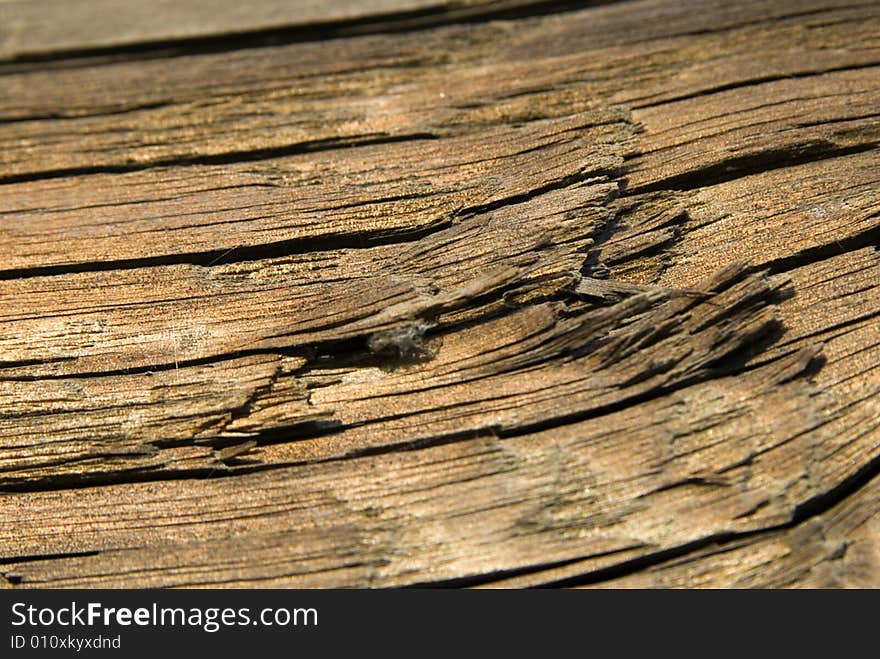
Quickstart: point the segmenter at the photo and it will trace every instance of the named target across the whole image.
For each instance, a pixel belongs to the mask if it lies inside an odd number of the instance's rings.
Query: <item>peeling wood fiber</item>
[[[136,20],[79,0],[68,3],[69,30],[49,19],[50,3],[7,0],[0,5],[0,578],[2,587],[393,587],[416,585],[627,587],[877,587],[880,583],[880,178],[880,5],[860,0],[563,2],[398,0],[308,3],[293,16],[286,3],[264,0],[247,17],[222,0],[209,20],[189,1]]]

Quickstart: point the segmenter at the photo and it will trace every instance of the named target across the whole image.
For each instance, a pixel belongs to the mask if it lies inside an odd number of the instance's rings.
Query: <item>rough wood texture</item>
[[[477,21],[512,14],[522,7],[532,12],[545,6],[549,9],[565,6],[563,2],[519,0],[336,0],[329,2],[318,0],[263,0],[245,3],[228,0],[155,0],[148,4],[115,0],[0,0],[0,60],[33,61],[64,56],[101,55],[112,56],[121,50],[133,51],[161,47],[173,50],[197,39],[222,49],[222,39],[235,38],[239,48],[248,38],[259,44],[274,39],[282,42],[292,37],[309,39],[416,28],[463,20]]]
[[[86,3],[71,3],[71,30],[62,35],[41,20],[51,4],[0,0],[0,301],[0,584],[8,587],[538,585],[611,587],[880,586],[880,253],[880,8],[875,1],[813,0],[739,3],[651,0],[582,7],[544,2],[313,3],[292,16],[287,3],[263,2],[245,20],[235,9],[193,22],[196,3],[174,3],[176,14],[152,13],[146,22],[89,22]]]

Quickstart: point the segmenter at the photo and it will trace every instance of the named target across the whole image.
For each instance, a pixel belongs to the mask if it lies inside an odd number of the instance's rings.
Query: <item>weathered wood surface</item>
[[[191,23],[159,15],[126,33],[109,19],[90,28],[84,2],[73,3],[68,37],[36,23],[51,4],[2,0],[0,38],[0,436],[0,584],[11,587],[532,585],[635,586],[880,586],[880,158],[880,4],[831,0],[738,3],[650,0],[584,7],[542,2],[446,2],[314,3],[292,17],[283,3],[264,1],[246,21],[234,11]]]
[[[0,60],[37,61],[60,56],[115,56],[119,51],[170,50],[186,48],[194,39],[223,50],[223,39],[235,38],[239,47],[249,39],[258,44],[292,39],[313,39],[420,28],[456,21],[478,21],[515,14],[521,7],[531,14],[545,5],[548,10],[557,9],[567,3],[549,0],[540,3],[529,0],[369,0],[336,0],[329,2],[318,0],[263,0],[245,3],[228,0],[204,0],[185,2],[178,0],[155,0],[148,4],[132,2],[126,5],[116,0],[0,0]]]

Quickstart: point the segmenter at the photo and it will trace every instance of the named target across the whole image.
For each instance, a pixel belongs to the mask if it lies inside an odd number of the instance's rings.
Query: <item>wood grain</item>
[[[173,47],[183,41],[235,38],[243,40],[257,33],[269,33],[280,39],[291,32],[301,38],[316,38],[308,30],[326,34],[325,38],[362,32],[410,29],[452,20],[475,20],[546,4],[524,0],[372,0],[368,3],[357,0],[336,0],[332,3],[304,0],[293,3],[276,0],[262,0],[245,4],[221,0],[186,2],[159,0],[147,6],[140,3],[121,3],[109,0],[3,0],[0,6],[0,59],[31,60],[99,52],[109,56],[121,49],[156,49]],[[63,12],[64,21],[56,20],[59,12]]]
[[[880,437],[880,197],[878,182],[880,12],[876,3],[840,0],[729,3],[650,0],[577,7],[565,3],[465,2],[329,3],[292,14],[268,0],[245,18],[236,7],[209,19],[187,1],[120,32],[117,16],[90,23],[87,3],[73,3],[66,35],[39,21],[51,4],[6,0],[0,43],[0,533],[0,585],[7,587],[394,587],[410,585],[504,587],[876,587]]]

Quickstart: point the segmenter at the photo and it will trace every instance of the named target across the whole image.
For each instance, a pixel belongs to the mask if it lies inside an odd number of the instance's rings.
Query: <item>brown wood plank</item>
[[[439,22],[469,19],[529,6],[538,3],[520,0],[369,0],[337,0],[330,2],[315,0],[299,0],[293,3],[280,0],[259,0],[245,4],[226,0],[157,0],[148,5],[107,0],[3,0],[0,4],[0,60],[10,60],[95,51],[111,51],[116,48],[150,44],[165,44],[188,39],[214,39],[263,31],[276,31],[297,28],[328,29],[349,34],[370,29],[375,30],[417,26]],[[60,11],[64,20],[57,20]]]
[[[684,587],[723,588],[877,588],[879,583],[878,543],[880,518],[877,509],[880,482],[875,478],[832,509],[802,525],[728,543],[713,545],[693,554],[665,562],[639,573],[603,582],[602,588],[680,588]]]
[[[182,12],[118,32],[113,15],[85,30],[85,4],[73,4],[68,36],[32,24],[48,4],[0,0],[0,11],[20,11],[0,40],[0,312],[0,584],[11,587],[502,586],[871,586],[876,565],[876,491],[880,454],[880,249],[878,4],[856,0],[793,0],[785,3],[648,0],[572,9],[567,3],[435,2],[318,5],[292,19],[267,1],[247,20],[222,12],[196,30]],[[32,34],[30,46],[10,45],[9,34]]]
[[[632,128],[618,111],[595,111],[555,120],[533,122],[521,127],[493,127],[468,135],[435,140],[424,139],[317,154],[308,154],[227,165],[174,167],[115,175],[78,176],[10,185],[0,201],[2,271],[145,259],[175,254],[205,266],[241,258],[241,248],[289,243],[289,251],[322,251],[344,246],[367,247],[374,243],[405,241],[429,231],[436,231],[490,206],[564,185],[568,180],[598,178],[620,171],[632,137]]]
[[[852,71],[820,75],[805,88],[814,90],[819,107],[824,94],[846,94],[848,102],[868,109],[828,118],[833,124],[798,129],[798,107],[781,104],[800,83],[783,80],[726,92],[719,111],[727,110],[727,95],[747,105],[755,93],[777,104],[752,116],[741,111],[745,140],[752,121],[775,121],[773,135],[784,143],[776,149],[800,149],[820,139],[844,144],[876,142],[876,120],[871,121],[872,86],[880,56],[871,41],[879,17],[875,6],[840,6],[803,2],[804,8],[820,14],[825,27],[811,32],[812,40],[805,45],[802,22],[789,25],[771,10],[751,4],[736,12],[745,24],[719,22],[715,32],[684,38],[675,34],[706,26],[702,12],[665,9],[657,19],[678,19],[663,31],[645,20],[621,36],[628,46],[596,47],[608,41],[591,10],[566,16],[565,31],[559,35],[557,17],[535,22],[513,33],[503,25],[455,27],[431,32],[303,44],[139,62],[121,62],[93,68],[27,72],[3,76],[10,100],[0,111],[0,141],[0,180],[95,168],[127,168],[205,158],[232,159],[279,149],[293,150],[466,131],[486,123],[512,123],[540,117],[555,117],[605,102],[627,102],[637,90],[692,82],[678,93],[687,96],[714,89],[716,81],[707,78],[704,68],[720,59],[740,75],[725,86],[796,75],[802,76],[840,68]],[[738,65],[757,45],[772,49],[760,74]],[[537,39],[561,43],[552,56],[531,57]],[[632,181],[634,185],[656,184],[659,177],[682,172],[653,173],[663,160]],[[636,110],[636,117],[648,121],[662,108]],[[713,166],[726,166],[729,155],[715,150]],[[446,55],[448,42],[464,42],[453,57]],[[615,18],[631,9],[616,6],[605,9]],[[669,116],[681,115],[689,101],[684,100]],[[854,122],[848,131],[838,124],[844,120]],[[749,39],[761,33],[759,45]]]
[[[864,321],[843,334],[833,326],[820,337],[828,364],[808,383],[797,375],[807,364],[799,353],[775,359],[749,373],[710,380],[593,419],[502,439],[490,435],[433,448],[267,471],[233,478],[100,487],[76,493],[91,530],[71,536],[55,529],[69,517],[53,520],[65,491],[16,495],[0,528],[19,529],[24,515],[43,521],[23,537],[3,539],[25,557],[39,547],[58,553],[102,552],[95,556],[16,564],[7,573],[32,585],[248,585],[253,578],[271,585],[390,585],[409,582],[411,569],[423,580],[438,580],[580,559],[576,564],[580,573],[730,532],[744,533],[788,522],[798,507],[835,484],[857,464],[875,459],[879,431],[880,339],[876,322]],[[829,269],[847,273],[850,259],[842,257],[792,273],[794,282],[827,281]],[[347,563],[365,537],[388,537],[364,565]],[[428,542],[444,529],[498,529],[456,538],[452,544]],[[158,536],[141,548],[144,518]],[[244,551],[259,557],[252,561],[227,563],[226,558]],[[853,393],[853,376],[867,367],[870,373]],[[184,523],[174,511],[193,509],[191,501],[202,502]],[[255,517],[228,510],[237,505],[255,506]],[[877,252],[865,250],[860,255],[878,269]],[[146,566],[147,572],[128,578],[126,566]],[[874,345],[853,354],[853,346]],[[227,522],[214,522],[221,510]],[[844,276],[838,286],[854,284]]]

